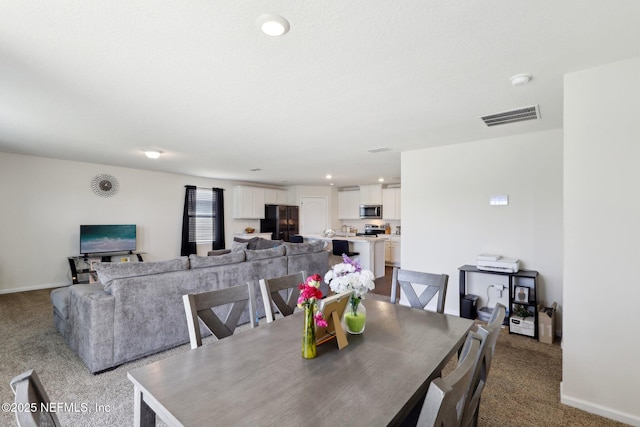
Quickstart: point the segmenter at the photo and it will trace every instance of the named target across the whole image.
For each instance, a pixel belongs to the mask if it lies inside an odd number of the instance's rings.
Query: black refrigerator
[[[271,232],[273,240],[282,240],[286,242],[290,242],[290,236],[298,234],[299,230],[299,207],[287,205],[275,205],[267,204],[265,207],[265,219],[260,220],[260,232],[263,233]]]

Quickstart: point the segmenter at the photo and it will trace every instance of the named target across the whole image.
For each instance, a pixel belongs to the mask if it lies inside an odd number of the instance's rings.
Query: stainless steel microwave
[[[382,205],[360,205],[360,218],[365,219],[378,219],[382,218]]]

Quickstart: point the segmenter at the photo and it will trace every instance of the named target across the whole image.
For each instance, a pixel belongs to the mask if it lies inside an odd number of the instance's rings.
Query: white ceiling
[[[399,182],[401,151],[562,127],[563,74],[640,55],[640,2],[635,0],[401,0],[320,0],[175,1],[141,0],[3,0],[0,9],[0,151],[202,176],[283,185],[326,185],[328,172],[336,186],[376,183],[379,176],[387,183]],[[538,104],[542,119],[488,128],[477,116]],[[264,13],[280,14],[290,21],[291,31],[278,39],[261,34],[255,20]],[[508,78],[523,71],[534,75],[527,86],[511,87]],[[142,148],[160,149],[165,153],[158,161],[144,158]],[[371,154],[366,150],[388,146],[389,152]]]

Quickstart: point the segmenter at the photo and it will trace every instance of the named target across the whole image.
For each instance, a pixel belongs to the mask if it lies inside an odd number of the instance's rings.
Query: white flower
[[[353,261],[347,257],[343,256],[344,262],[334,265],[332,269],[325,274],[324,280],[330,287],[333,292],[338,293],[353,291],[356,298],[364,298],[364,295],[370,290],[372,290],[376,287],[374,282],[375,278],[374,274],[370,270],[361,269],[357,259]]]

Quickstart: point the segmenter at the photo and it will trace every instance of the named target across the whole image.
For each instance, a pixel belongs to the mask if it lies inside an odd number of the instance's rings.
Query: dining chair
[[[463,412],[463,416],[461,425],[465,427],[473,426],[477,426],[481,394],[486,384],[490,369],[495,348],[506,312],[506,308],[503,304],[497,303],[493,310],[491,318],[486,326],[480,325],[476,333],[481,337],[482,342],[478,359],[470,384],[469,393],[467,397]]]
[[[44,426],[59,427],[61,425],[56,413],[51,411],[47,411],[50,400],[35,370],[31,369],[15,377],[10,381],[10,385],[15,395],[16,410],[16,419],[19,427],[37,427]],[[23,409],[29,407],[28,411]]]
[[[341,257],[344,253],[349,257],[356,256],[354,255],[359,255],[359,252],[349,252],[349,241],[337,239],[332,239],[332,254]]]
[[[396,303],[398,283],[406,296],[411,307],[416,308],[424,309],[437,293],[438,295],[436,310],[439,313],[444,313],[447,285],[449,276],[445,274],[437,274],[405,270],[394,266],[392,276],[391,303]],[[425,285],[426,287],[420,295],[418,296],[412,284]]]
[[[287,316],[293,313],[297,305],[297,300],[299,296],[298,285],[305,282],[308,274],[304,270],[294,274],[268,279],[260,279],[259,284],[264,307],[267,324],[273,322],[275,318],[274,313],[274,305],[283,316]]]
[[[480,350],[481,340],[475,332],[469,332],[461,353],[463,356],[457,366],[448,376],[436,378],[430,383],[417,423],[418,427],[438,427],[459,426],[463,415],[464,404]]]
[[[199,320],[220,340],[233,334],[244,309],[248,306],[249,310],[250,324],[252,328],[256,326],[255,317],[256,309],[254,285],[250,283],[197,294],[187,294],[182,296],[186,315],[190,341],[192,349],[202,346],[202,335]],[[213,308],[227,306],[228,311],[223,322]]]

